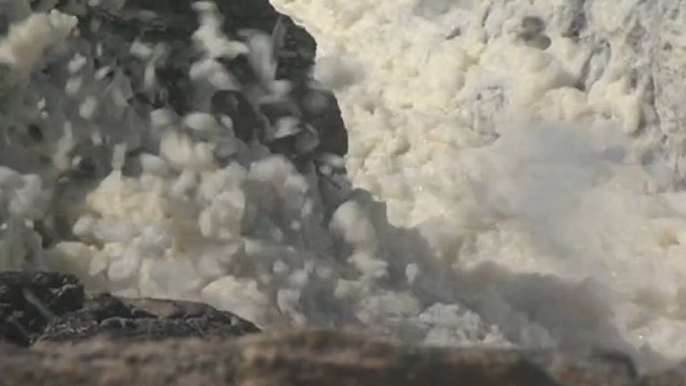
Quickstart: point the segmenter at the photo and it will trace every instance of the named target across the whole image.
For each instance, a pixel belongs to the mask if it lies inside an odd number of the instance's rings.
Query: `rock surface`
[[[138,299],[121,299],[108,294],[86,294],[82,286],[73,276],[56,273],[36,273],[0,272],[0,339],[23,346],[31,345],[36,341],[79,341],[102,335],[114,340],[158,340],[176,337],[226,338],[260,331],[254,325],[230,313],[219,311],[204,304],[166,300]]]
[[[287,332],[249,336],[232,341],[172,340],[161,342],[118,342],[91,340],[67,346],[53,343],[40,343],[32,349],[19,349],[0,343],[0,385],[46,386],[87,385],[144,385],[148,386],[165,385],[304,386],[370,386],[386,385],[409,386],[445,386],[459,384],[465,386],[563,386],[676,386],[686,384],[686,377],[676,371],[648,376],[638,376],[630,361],[620,355],[588,352],[571,355],[549,352],[528,353],[508,350],[496,351],[477,349],[450,349],[408,346],[388,341],[327,331],[305,332]]]
[[[58,318],[65,314],[79,310],[84,305],[85,295],[83,287],[74,276],[55,273],[37,273],[33,274],[16,272],[0,272],[0,339],[24,346],[31,344],[43,331],[52,318]]]
[[[259,77],[244,56],[223,60],[222,64],[236,77],[242,92],[218,92],[211,101],[216,114],[226,114],[233,119],[237,137],[245,141],[256,139],[266,143],[272,151],[283,154],[297,162],[311,159],[310,156],[329,152],[343,156],[347,151],[347,137],[336,100],[328,92],[311,88],[310,69],[314,60],[316,44],[311,36],[287,17],[277,13],[267,1],[225,1],[215,2],[223,18],[222,29],[226,36],[237,41],[246,41],[252,29],[273,36],[273,55],[276,62],[276,79],[292,82],[288,100],[271,103],[252,103],[241,109],[235,106],[246,104],[245,95],[251,89],[262,87]],[[188,91],[190,66],[201,55],[193,45],[192,35],[199,26],[197,13],[192,6],[193,1],[146,1],[126,2],[123,8],[118,10],[102,5],[91,5],[79,0],[60,7],[63,12],[79,16],[79,25],[84,38],[90,42],[103,43],[102,65],[111,63],[121,67],[137,86],[144,84],[143,63],[131,57],[129,53],[132,43],[136,40],[153,46],[163,44],[167,52],[157,64],[155,71],[160,84],[164,86],[152,95],[142,90],[134,90],[137,103],[159,107],[171,106],[177,113],[182,114],[197,106],[197,97]],[[279,117],[292,115],[301,119],[304,127],[310,125],[316,146],[305,151],[296,145],[306,140],[303,133],[276,140],[268,134]],[[318,108],[311,109],[307,101],[313,98],[320,102]]]
[[[38,337],[38,341],[73,341],[89,339],[98,335],[105,335],[116,340],[158,340],[183,337],[222,338],[242,335],[260,331],[253,324],[227,312],[221,312],[207,305],[198,303],[155,299],[120,299],[108,294],[99,294],[93,296],[89,296],[81,309],[51,320],[44,332]]]

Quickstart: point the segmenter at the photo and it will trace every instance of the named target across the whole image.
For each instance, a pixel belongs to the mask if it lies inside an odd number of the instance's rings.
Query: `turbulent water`
[[[274,6],[306,28],[317,40],[317,60],[305,92],[278,75],[277,50],[283,43],[280,23],[269,34],[256,28],[225,32],[221,7],[198,1],[187,11],[200,21],[183,46],[159,34],[133,40],[104,29],[110,19],[87,19],[95,11],[127,19],[123,0],[86,6],[75,0],[66,9],[45,13],[25,0],[6,0],[0,10],[9,27],[0,45],[3,68],[0,170],[0,269],[56,269],[77,274],[91,290],[107,290],[129,296],[148,296],[200,300],[241,315],[263,326],[331,326],[360,329],[433,344],[537,347],[603,345],[624,350],[647,362],[686,357],[686,263],[686,195],[682,191],[683,120],[677,108],[682,100],[681,9],[676,2],[599,1],[273,0]],[[332,153],[318,151],[329,126],[306,120],[309,112],[324,108],[331,89],[338,100],[349,136],[349,150],[344,160]],[[243,102],[257,118],[247,126],[234,111]],[[265,125],[258,138],[247,134],[256,124]],[[175,89],[164,84],[167,73],[174,73]]]
[[[685,355],[684,253],[686,249],[686,195],[681,191],[684,121],[677,104],[683,99],[682,72],[684,42],[677,31],[684,17],[680,2],[592,1],[363,1],[273,0],[276,7],[302,23],[319,42],[316,76],[336,92],[349,133],[350,147],[346,164],[352,182],[387,203],[392,224],[420,229],[435,255],[452,266],[469,295],[464,295],[481,316],[501,327],[518,344],[609,342],[677,357]]]

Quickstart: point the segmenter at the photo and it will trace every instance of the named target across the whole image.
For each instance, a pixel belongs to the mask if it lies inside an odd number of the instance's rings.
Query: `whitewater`
[[[334,90],[341,106],[351,142],[345,165],[353,183],[387,204],[391,224],[419,229],[434,253],[461,277],[474,310],[486,320],[515,335],[517,343],[526,345],[595,343],[616,339],[637,349],[678,357],[684,353],[684,257],[686,238],[686,197],[683,191],[683,116],[666,101],[683,82],[682,69],[663,75],[683,62],[683,39],[676,30],[684,15],[677,2],[595,1],[359,1],[275,0],[273,5],[302,23],[318,42],[317,78]]]
[[[211,1],[192,5],[201,25],[191,38],[201,57],[194,58],[187,76],[196,104],[180,115],[170,109],[132,106],[131,95],[158,90],[154,68],[169,57],[167,47],[138,41],[120,44],[122,54],[138,58],[144,84],[136,84],[113,63],[97,63],[97,52],[78,33],[77,18],[58,11],[32,13],[27,0],[8,0],[0,10],[11,26],[0,44],[4,96],[2,132],[5,141],[0,151],[0,269],[52,269],[76,274],[91,291],[107,290],[125,296],[199,300],[240,315],[265,328],[320,326],[355,329],[438,345],[539,348],[601,346],[624,350],[646,365],[686,358],[686,194],[683,190],[684,134],[684,15],[679,1],[439,0],[271,0],[275,8],[305,28],[318,42],[311,82],[315,92],[335,94],[349,135],[347,156],[322,155],[320,173],[305,171],[258,143],[238,139],[231,117],[213,115],[207,105],[213,94],[227,90],[243,92],[254,106],[290,99],[288,82],[277,79],[272,37],[252,30],[231,38],[221,31],[221,15]],[[107,173],[94,181],[64,178],[68,171],[87,157],[97,158]],[[22,145],[11,129],[38,121],[46,127],[47,145]],[[220,63],[245,55],[257,76],[252,84],[242,84]],[[274,139],[305,131],[297,115],[279,120],[269,133]],[[52,80],[36,75],[46,63],[60,69]],[[36,224],[53,229],[50,246],[40,243],[45,233]],[[117,10],[126,2],[111,0],[102,3]]]

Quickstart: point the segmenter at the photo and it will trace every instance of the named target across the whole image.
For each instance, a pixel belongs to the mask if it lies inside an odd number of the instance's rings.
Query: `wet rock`
[[[213,113],[218,114],[225,114],[231,117],[234,125],[234,132],[235,136],[245,142],[249,142],[255,139],[259,128],[263,127],[263,123],[258,114],[253,107],[241,93],[234,91],[220,91],[214,95],[212,101]]]
[[[76,341],[88,339],[98,336],[104,336],[116,340],[158,340],[183,337],[218,338],[238,336],[259,331],[253,324],[227,312],[222,312],[200,303],[167,300],[145,299],[120,299],[108,294],[99,294],[89,298],[81,309],[53,319],[38,339],[40,341]]]
[[[0,340],[27,347],[37,341],[80,341],[102,336],[115,340],[133,340],[140,341],[187,337],[222,338],[238,336],[259,331],[253,324],[231,313],[220,311],[202,303],[149,299],[125,299],[106,294],[85,294],[82,286],[74,276],[54,273],[0,272]]]
[[[630,360],[598,354],[592,351],[569,354],[557,352],[527,352],[512,350],[489,350],[469,348],[453,349],[406,345],[380,339],[329,331],[299,331],[252,335],[229,341],[220,339],[206,340],[193,339],[169,340],[162,342],[118,342],[96,339],[69,345],[45,341],[29,349],[18,349],[0,344],[0,385],[46,386],[87,385],[139,385],[154,386],[158,385],[309,386],[373,386],[383,385],[406,386],[502,386],[630,386],[649,385],[672,386],[685,385],[686,378],[678,371],[640,376],[635,373]]]
[[[74,276],[55,273],[0,272],[0,339],[19,345],[26,346],[30,345],[43,330],[52,318],[77,310],[82,307],[85,295],[83,287]]]
[[[273,101],[264,101],[260,95],[270,86],[262,83],[244,54],[232,59],[222,58],[218,60],[228,73],[237,81],[239,90],[215,92],[213,96],[198,95],[189,76],[191,65],[203,56],[193,44],[192,35],[199,25],[191,0],[171,1],[129,1],[120,9],[89,3],[83,0],[72,0],[59,6],[62,11],[79,16],[79,34],[88,42],[100,46],[97,68],[111,67],[121,69],[133,87],[133,94],[129,102],[140,110],[143,117],[150,108],[170,108],[180,115],[195,111],[206,111],[218,116],[227,115],[233,120],[235,136],[244,141],[259,140],[273,152],[283,155],[299,164],[306,163],[324,153],[343,155],[347,152],[347,136],[336,100],[331,96],[321,98],[316,110],[307,105],[306,95],[315,91],[310,74],[316,51],[316,44],[313,38],[289,18],[276,12],[267,0],[253,1],[214,1],[224,20],[222,30],[229,39],[246,42],[254,29],[272,37],[272,55],[276,63],[275,80],[289,81],[291,91],[283,98]],[[163,47],[166,53],[156,62],[154,71],[158,81],[156,89],[144,88],[147,63],[131,55],[131,44],[137,40],[152,47]],[[268,134],[274,130],[274,120],[286,116],[300,119],[301,126],[312,128],[295,134],[286,141],[275,140]],[[231,93],[242,95],[238,107],[227,97]],[[303,142],[314,146],[294,146]],[[315,141],[310,141],[311,134],[319,138]],[[249,109],[241,105],[245,102],[250,103]]]

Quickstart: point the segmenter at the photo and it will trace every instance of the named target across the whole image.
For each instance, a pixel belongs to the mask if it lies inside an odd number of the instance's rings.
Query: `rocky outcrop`
[[[208,339],[233,337],[260,331],[253,324],[227,312],[221,312],[207,305],[198,303],[155,299],[120,299],[108,294],[98,294],[88,297],[81,309],[51,320],[44,332],[38,337],[38,341],[75,341],[88,339],[101,335],[107,335],[110,339],[144,341],[188,337],[196,337]]]
[[[56,273],[38,273],[0,272],[0,340],[27,347],[37,341],[77,341],[98,337],[106,337],[113,340],[160,340],[170,338],[195,337],[210,338],[226,338],[260,331],[254,325],[230,313],[220,311],[203,304],[164,300],[118,298],[108,294],[86,294],[82,285],[73,276]]]
[[[83,287],[74,276],[55,273],[37,273],[33,274],[18,272],[0,272],[0,339],[19,345],[26,346],[32,343],[43,331],[51,319],[79,310],[85,302],[85,295]]]
[[[291,88],[287,99],[265,103],[246,100],[246,94],[255,94],[254,89],[264,87],[245,55],[223,60],[222,65],[234,75],[242,92],[220,91],[213,96],[211,109],[216,115],[226,114],[232,118],[236,136],[246,142],[257,139],[264,143],[274,152],[285,155],[297,163],[309,161],[313,156],[328,152],[343,155],[347,152],[347,136],[335,98],[328,92],[313,89],[310,84],[310,68],[314,61],[316,42],[304,29],[297,26],[287,17],[276,12],[268,1],[214,1],[223,18],[222,29],[226,36],[237,41],[246,41],[253,30],[273,36],[273,58],[276,62],[276,80],[289,80]],[[147,1],[126,2],[122,10],[77,0],[58,7],[62,11],[79,17],[79,30],[88,42],[102,44],[103,50],[101,61],[103,65],[112,63],[123,69],[134,85],[144,85],[143,63],[129,55],[132,43],[137,39],[147,45],[164,45],[167,54],[156,63],[155,73],[162,87],[152,94],[142,90],[134,90],[134,103],[157,107],[169,106],[182,115],[198,102],[188,86],[191,82],[189,75],[191,65],[201,55],[193,44],[192,36],[199,26],[197,14],[192,5],[194,1]],[[278,119],[285,116],[296,116],[312,130],[273,139],[269,133]],[[313,144],[306,149],[297,144],[304,142]]]
[[[638,375],[630,361],[619,354],[596,352],[569,354],[550,352],[523,352],[511,350],[497,351],[478,349],[452,349],[411,346],[378,339],[327,331],[287,332],[249,336],[232,341],[220,340],[171,340],[163,342],[119,342],[91,340],[71,345],[40,343],[32,349],[20,349],[0,344],[0,385],[46,386],[87,385],[129,386],[134,385],[159,386],[216,385],[253,386],[372,386],[385,385],[408,386],[494,386],[498,385],[521,386],[674,386],[686,384],[686,377],[677,371],[645,376]]]

